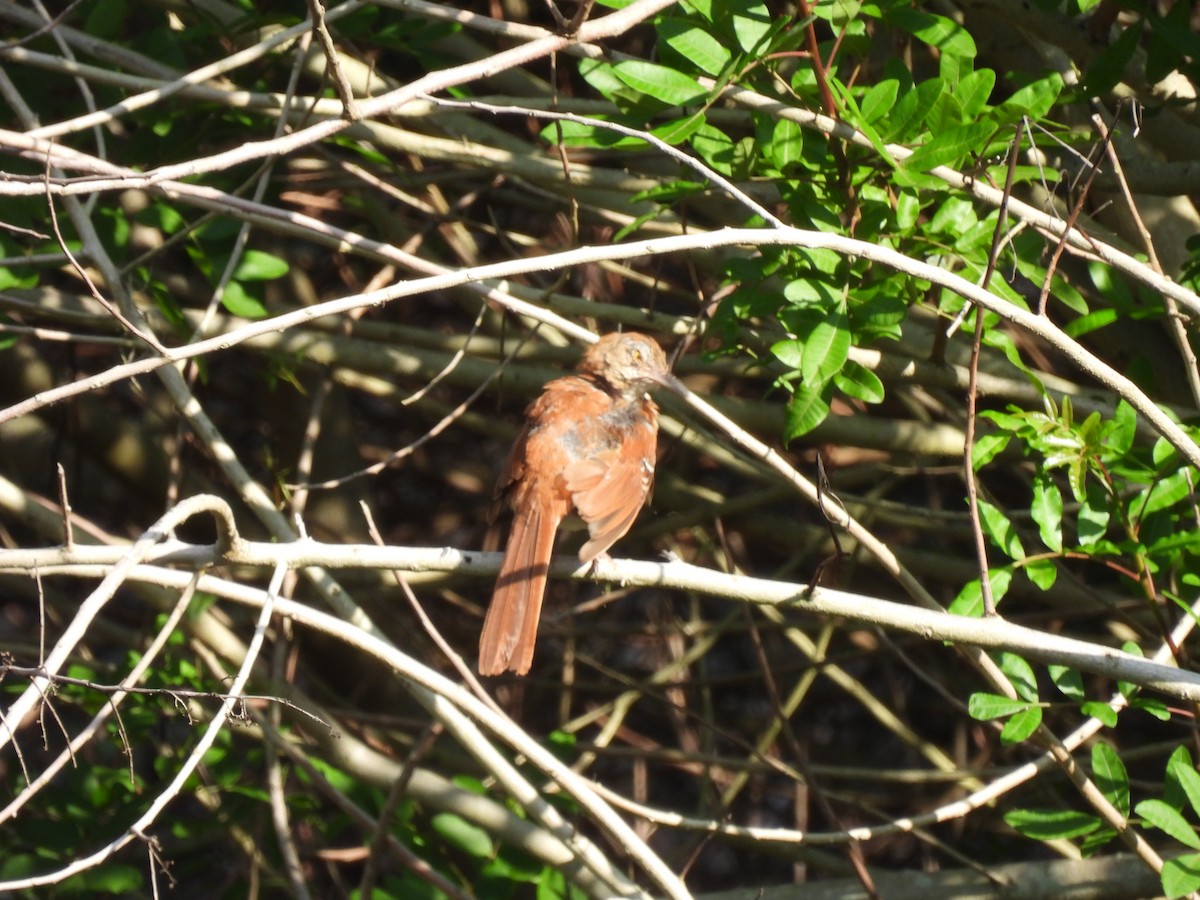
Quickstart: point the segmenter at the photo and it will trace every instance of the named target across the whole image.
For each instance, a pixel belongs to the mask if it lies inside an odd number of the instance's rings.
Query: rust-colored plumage
[[[526,412],[526,423],[497,482],[493,516],[506,501],[514,515],[502,566],[486,616],[480,642],[479,673],[489,676],[510,670],[525,675],[531,665],[549,565],[558,526],[574,510],[588,526],[589,538],[578,554],[585,564],[604,554],[630,528],[650,492],[654,470],[658,424],[657,407],[645,392],[668,377],[666,358],[656,342],[643,334],[609,334],[587,350],[575,374],[551,381]]]

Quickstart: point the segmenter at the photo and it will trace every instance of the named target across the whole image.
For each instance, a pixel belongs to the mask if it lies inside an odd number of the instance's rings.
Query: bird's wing
[[[580,550],[579,556],[582,562],[589,562],[605,552],[629,530],[648,497],[653,481],[657,431],[656,424],[650,416],[639,416],[626,433],[625,439],[620,445],[607,447],[600,452],[572,463],[563,470],[563,478],[578,514],[588,524],[590,538]]]

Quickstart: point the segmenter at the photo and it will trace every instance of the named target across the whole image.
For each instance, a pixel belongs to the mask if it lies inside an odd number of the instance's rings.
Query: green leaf
[[[1038,527],[1040,537],[1047,547],[1054,552],[1061,553],[1063,548],[1062,539],[1062,523],[1063,503],[1060,490],[1049,473],[1042,469],[1036,473],[1033,484],[1033,496],[1030,510],[1032,519]]]
[[[883,138],[875,129],[875,125],[859,107],[853,95],[838,79],[829,75],[828,84],[835,96],[835,101],[842,110],[842,117],[855,126],[868,139],[883,162],[895,169],[896,161]]]
[[[806,278],[802,278],[793,281],[785,286],[786,296],[795,304],[805,297],[815,300],[816,305],[825,306],[835,302],[838,296],[827,283],[815,283]],[[836,273],[843,264],[844,256],[830,249],[818,248],[797,249],[797,256],[801,259],[814,271],[828,275]],[[807,295],[801,291],[804,284],[809,286],[810,291]]]
[[[979,721],[988,721],[1007,717],[1026,710],[1031,706],[1030,702],[984,692],[977,692],[970,695],[968,703],[968,711],[971,717]]]
[[[895,105],[899,89],[899,83],[894,78],[874,84],[864,95],[859,103],[859,111],[863,119],[868,123],[873,123],[885,116],[889,115]]]
[[[1052,73],[1016,91],[1005,100],[997,110],[1002,122],[1015,121],[1023,116],[1033,119],[1041,119],[1046,115],[1057,100],[1063,89],[1063,78],[1057,73]]]
[[[1023,361],[1011,335],[997,328],[990,328],[984,331],[984,342],[986,346],[998,348],[1003,352],[1008,360],[1018,371],[1023,372],[1035,382],[1035,386],[1041,388],[1036,375]],[[1005,299],[1015,303],[1019,306],[1025,306],[1023,298],[1014,292],[1010,297],[1009,289],[1003,280],[992,284],[992,292]]]
[[[1185,67],[1196,58],[1197,51],[1196,36],[1189,33],[1193,30],[1189,18],[1190,11],[1186,4],[1176,4],[1162,17],[1151,15],[1147,17],[1152,30],[1145,46],[1145,74],[1148,84],[1158,83],[1169,76],[1176,68]]]
[[[135,221],[151,223],[168,234],[173,234],[179,230],[185,225],[186,221],[176,208],[160,201],[156,201],[134,216]]]
[[[289,267],[285,260],[267,253],[251,249],[244,253],[232,277],[237,281],[257,281],[274,280],[287,274]]]
[[[1149,824],[1163,831],[1176,840],[1194,849],[1200,849],[1200,838],[1178,810],[1161,800],[1152,798],[1139,802],[1134,811]]]
[[[1114,727],[1118,721],[1118,713],[1107,704],[1097,701],[1091,701],[1081,705],[1080,710],[1083,715],[1089,716],[1095,718],[1108,727]]]
[[[719,40],[690,20],[669,16],[661,19],[656,23],[656,28],[663,41],[682,57],[690,61],[707,74],[716,77],[721,75],[732,61],[732,54]]]
[[[1186,747],[1181,746],[1174,751],[1168,761],[1166,769],[1167,773],[1167,787],[1176,786],[1187,799],[1194,813],[1200,815],[1200,774],[1195,769],[1189,752]]]
[[[1091,857],[1117,837],[1117,831],[1109,827],[1101,827],[1099,830],[1082,838],[1079,843],[1079,847],[1081,854],[1085,859]]]
[[[1191,11],[1187,4],[1173,4],[1162,17],[1152,15],[1148,20],[1152,30],[1162,41],[1162,45],[1172,51],[1173,61],[1171,67],[1175,68],[1185,55],[1200,59],[1200,38],[1191,27],[1189,19]],[[1164,78],[1170,71],[1161,73]]]
[[[1122,398],[1117,404],[1112,419],[1105,423],[1100,440],[1103,447],[1102,458],[1107,461],[1118,461],[1129,453],[1136,436],[1137,424],[1137,412]]]
[[[961,233],[955,240],[953,246],[956,251],[965,256],[976,256],[986,253],[990,246],[991,241],[995,232],[995,215],[990,213],[987,218],[979,221]]]
[[[977,472],[1006,448],[1011,438],[1011,434],[1004,432],[994,432],[989,434],[985,434],[977,438],[972,449],[972,466]]]
[[[669,67],[639,60],[623,60],[613,65],[613,74],[629,87],[669,105],[682,105],[701,99],[707,95],[707,91],[691,78]]]
[[[1075,500],[1083,504],[1088,492],[1087,474],[1088,470],[1081,448],[1064,450],[1060,453],[1046,455],[1045,468],[1053,468],[1066,465],[1067,470],[1067,480]]]
[[[929,230],[940,234],[951,235],[957,235],[973,227],[978,222],[974,204],[965,198],[957,197],[949,197],[938,204],[929,222]]]
[[[971,36],[962,26],[950,19],[920,10],[902,6],[890,8],[886,17],[887,22],[909,32],[924,42],[939,49],[944,53],[971,58],[978,52]]]
[[[454,847],[477,859],[485,859],[494,854],[494,846],[488,832],[458,815],[450,813],[438,813],[432,817],[431,824],[435,832]]]
[[[1051,278],[1052,285],[1050,296],[1054,301],[1059,303],[1078,315],[1085,315],[1089,312],[1086,298],[1067,281],[1057,274]],[[1040,266],[1029,266],[1041,277],[1042,270]]]
[[[969,121],[963,113],[961,101],[958,96],[953,92],[953,86],[957,80],[957,73],[948,74],[943,66],[941,74],[944,81],[952,86],[951,90],[942,93],[926,118],[926,123],[935,135],[961,125],[965,124]]]
[[[1101,308],[1093,311],[1076,319],[1067,322],[1063,327],[1064,333],[1073,338],[1078,338],[1118,321],[1120,315],[1117,310],[1110,308]]]
[[[1077,525],[1079,544],[1084,547],[1094,544],[1102,538],[1107,532],[1111,514],[1108,495],[1099,485],[1088,483],[1085,489],[1085,499],[1079,510]]]
[[[1103,824],[1096,815],[1070,810],[1018,809],[1005,814],[1004,821],[1015,830],[1027,837],[1040,841],[1069,839],[1092,833]]]
[[[98,208],[97,223],[97,231],[102,239],[109,241],[116,247],[124,249],[128,244],[131,233],[132,226],[129,218],[120,207],[106,207],[102,206]],[[77,254],[81,252],[81,247],[74,238],[67,240],[68,246]]]
[[[857,342],[867,342],[877,338],[886,338],[897,341],[901,338],[901,324],[906,321],[908,311],[904,300],[894,294],[895,282],[890,278],[875,287],[855,290],[851,298],[852,304],[848,310]]]
[[[107,0],[105,2],[94,5],[83,26],[84,33],[102,40],[111,40],[117,37],[126,26],[126,19],[128,15],[128,5],[126,0]]]
[[[732,175],[733,152],[734,146],[732,139],[726,134],[710,124],[706,123],[697,129],[690,142],[697,154],[710,166],[721,174],[728,176]]]
[[[540,131],[540,137],[549,144],[580,147],[592,147],[608,149],[629,149],[645,147],[647,141],[639,136],[624,135],[602,125],[563,121],[549,123]],[[666,122],[650,130],[650,134],[671,145],[676,145],[688,140],[704,123],[703,115],[686,115]]]
[[[978,617],[983,614],[982,592],[980,581],[977,579],[965,585],[948,609],[951,614]],[[1013,575],[1013,569],[1009,567],[999,567],[989,571],[989,583],[991,587],[994,601],[998,604],[1009,588]]]
[[[1131,707],[1138,709],[1164,722],[1170,721],[1172,717],[1171,709],[1163,702],[1154,698],[1146,697],[1136,697],[1130,700]]]
[[[1158,480],[1151,488],[1148,500],[1134,504],[1130,503],[1130,508],[1137,510],[1142,518],[1159,511],[1166,509],[1191,496],[1194,489],[1195,472],[1188,467],[1178,466],[1178,457],[1173,457],[1172,467],[1177,467],[1177,471],[1171,473]],[[1184,532],[1185,536],[1191,532]]]
[[[771,352],[778,360],[791,369],[799,370],[804,355],[804,342],[796,339],[788,339],[775,343],[771,348]]]
[[[905,171],[914,173],[927,172],[939,166],[968,167],[961,164],[973,161],[976,153],[986,151],[986,143],[996,130],[995,126],[987,122],[975,122],[948,129],[937,134],[901,163]]]
[[[884,385],[875,373],[853,360],[847,360],[840,371],[834,375],[834,383],[846,395],[867,403],[877,404],[883,401],[885,394]]]
[[[1058,568],[1052,559],[1039,559],[1024,562],[1022,568],[1029,580],[1042,591],[1049,591],[1057,581]]]
[[[673,203],[685,198],[702,193],[706,190],[706,186],[700,183],[681,179],[656,185],[643,191],[632,194],[631,203],[639,203],[645,200],[667,204]]]
[[[731,156],[731,172],[734,178],[748,179],[759,156],[757,145],[754,139],[749,135],[734,143]]]
[[[901,95],[886,123],[888,127],[885,136],[887,140],[895,141],[908,140],[919,134],[927,116],[946,87],[945,83],[938,77],[923,82]]]
[[[1032,706],[1024,711],[1016,714],[1007,722],[1001,731],[1000,738],[1002,743],[1009,744],[1019,743],[1028,739],[1040,725],[1043,718],[1043,712],[1040,706]]]
[[[257,299],[249,295],[240,283],[233,281],[226,285],[221,298],[221,304],[232,315],[248,319],[258,319],[267,317],[269,313],[265,306]]]
[[[799,124],[789,119],[779,118],[774,123],[769,141],[764,147],[764,151],[770,160],[780,172],[801,161],[803,150],[803,130]]]
[[[766,5],[748,0],[733,0],[729,5],[733,9],[732,24],[734,33],[742,50],[747,54],[754,55],[771,31],[772,25],[772,17]]]
[[[836,372],[840,371],[847,358],[851,342],[851,337],[846,316],[843,310],[829,310],[815,325],[806,337],[800,371],[805,383],[813,385],[824,385]]]
[[[102,893],[124,896],[137,895],[144,886],[144,874],[141,868],[123,864],[107,863],[96,868],[84,871],[69,882],[70,891],[64,889],[63,896],[78,891],[91,895]]]
[[[1078,670],[1062,665],[1051,664],[1047,666],[1047,671],[1053,682],[1058,689],[1064,696],[1076,701],[1083,700],[1085,693],[1081,676]]]
[[[823,397],[824,384],[819,386],[803,384],[795,392],[788,406],[785,434],[785,442],[789,442],[793,439],[809,432],[823,421],[829,414],[829,405]]]
[[[612,64],[595,60],[585,59],[580,61],[578,70],[582,78],[595,90],[611,102],[623,107],[628,103],[637,99],[637,93],[629,88],[616,74]]]
[[[955,87],[955,92],[961,102],[962,114],[966,120],[971,120],[977,117],[984,109],[995,85],[996,75],[992,69],[981,69],[972,72],[963,77]]]
[[[919,218],[921,206],[919,197],[910,191],[902,191],[896,199],[895,215],[897,227],[900,231],[907,232],[915,226]]]
[[[540,874],[537,883],[536,900],[583,900],[583,894],[569,882],[563,873],[551,867],[547,866]],[[487,896],[475,891],[474,896]]]
[[[610,149],[622,149],[644,146],[644,141],[619,134],[611,129],[596,125],[567,121],[549,123],[541,129],[539,135],[543,141],[553,146],[560,145],[570,147],[584,147]]]
[[[11,847],[10,850],[0,858],[0,879],[9,880],[32,877],[42,868],[40,856],[16,852]]]
[[[1152,449],[1152,460],[1156,468],[1160,470],[1174,470],[1178,468],[1181,456],[1176,448],[1163,438],[1158,438]]]
[[[26,274],[20,271],[5,267],[0,267],[0,291],[16,288],[33,289],[39,282],[39,277],[34,271]]]
[[[986,536],[1002,551],[1008,555],[1010,559],[1017,560],[1024,558],[1025,553],[1018,534],[1011,522],[1001,510],[984,500],[978,499],[978,510],[982,528]]]
[[[1125,69],[1138,47],[1144,23],[1139,19],[1121,32],[1116,40],[1096,57],[1088,68],[1083,81],[1083,89],[1087,92],[1087,96],[1096,96],[1108,93],[1123,77]]]
[[[814,15],[820,19],[828,21],[836,30],[845,29],[849,34],[861,34],[863,30],[863,19],[868,15],[878,16],[878,8],[869,6],[858,0],[835,0],[831,3],[812,6]]]
[[[1097,411],[1092,411],[1078,427],[1078,431],[1086,446],[1093,448],[1097,447],[1099,443],[1101,429],[1103,424],[1101,414]]]
[[[1032,667],[1022,656],[1006,651],[1001,651],[997,656],[998,663],[1000,668],[1012,683],[1019,697],[1028,702],[1037,702],[1039,698],[1036,675]]]
[[[1094,781],[1103,794],[1125,817],[1129,817],[1130,807],[1129,780],[1125,766],[1114,748],[1104,741],[1099,741],[1092,747],[1092,764]]]
[[[706,121],[703,114],[695,113],[662,124],[651,129],[651,134],[669,145],[676,146],[688,140]]]
[[[1168,898],[1176,898],[1186,896],[1200,889],[1200,854],[1185,854],[1178,857],[1166,860],[1162,872],[1161,880],[1164,893]]]
[[[809,277],[790,280],[783,288],[783,297],[791,305],[800,309],[811,306],[824,307],[835,300],[824,282]],[[783,313],[783,324],[792,331],[800,333],[807,329],[808,316],[785,309]],[[819,263],[822,259],[818,258],[815,262]],[[812,267],[819,270],[818,265]]]

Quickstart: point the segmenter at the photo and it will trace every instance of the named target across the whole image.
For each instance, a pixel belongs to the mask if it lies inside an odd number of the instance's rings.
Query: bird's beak
[[[656,384],[678,394],[686,390],[681,381],[670,372],[659,375],[655,375],[651,380]]]

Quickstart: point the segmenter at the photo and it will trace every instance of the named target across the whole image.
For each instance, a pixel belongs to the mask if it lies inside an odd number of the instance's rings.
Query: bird
[[[574,512],[587,526],[588,538],[579,551],[581,564],[595,561],[629,530],[650,494],[655,470],[659,411],[647,391],[671,380],[665,354],[657,342],[644,334],[626,332],[604,335],[584,353],[575,373],[550,381],[525,413],[525,423],[497,480],[490,517],[493,522],[506,504],[514,513],[503,560],[480,637],[478,669],[483,676],[511,671],[524,676],[531,667],[550,561],[559,525]]]

